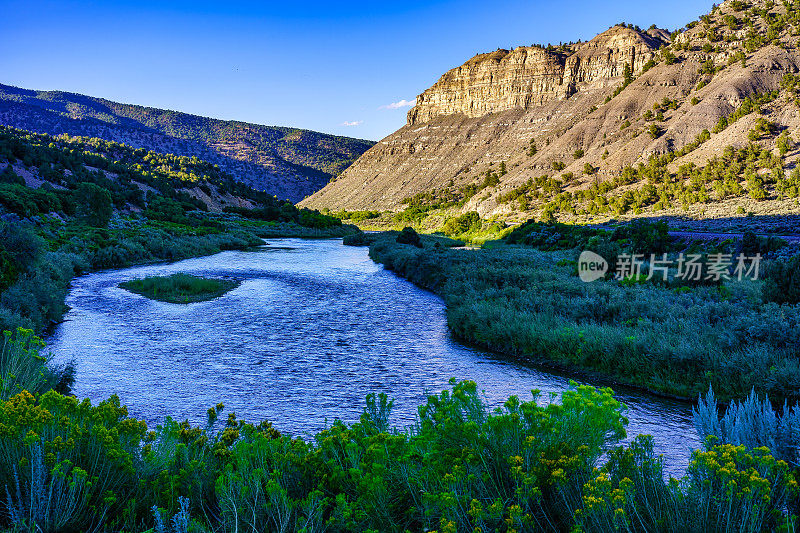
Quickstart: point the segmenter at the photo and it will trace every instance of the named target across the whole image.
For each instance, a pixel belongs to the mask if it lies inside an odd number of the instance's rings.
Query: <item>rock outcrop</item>
[[[459,114],[473,118],[517,108],[525,109],[566,98],[589,85],[603,85],[623,75],[626,65],[635,73],[641,71],[646,63],[652,59],[660,46],[665,43],[665,35],[658,33],[649,34],[617,25],[588,42],[552,49],[535,46],[518,48],[477,55],[462,65],[445,73],[433,86],[418,96],[415,107],[408,112],[408,125],[415,125],[440,116]]]
[[[784,89],[784,76],[800,72],[800,49],[789,25],[781,21],[800,16],[800,11],[788,14],[786,5],[754,0],[747,5],[728,0],[678,33],[674,44],[666,32],[655,28],[645,32],[619,25],[587,42],[557,48],[525,47],[479,55],[450,71],[419,96],[405,126],[380,141],[326,187],[299,203],[304,206],[329,209],[401,211],[415,195],[449,199],[448,214],[475,210],[483,216],[522,220],[539,215],[545,204],[561,193],[569,195],[620,176],[625,166],[646,164],[651,156],[673,152],[682,153],[672,165],[691,164],[702,165],[729,146],[745,147],[756,113],[744,118],[738,125],[715,132],[716,123],[736,110],[748,96],[779,90],[782,96],[761,110],[763,116],[794,137],[800,135],[800,115],[794,103],[800,88]],[[527,193],[530,203],[513,201],[515,191],[543,177],[562,182],[561,189]],[[702,135],[703,145],[681,152]],[[625,81],[625,65],[630,65],[632,77]],[[761,143],[766,148],[774,147],[774,138]],[[502,161],[507,172],[497,172]],[[496,176],[486,181],[487,172]]]

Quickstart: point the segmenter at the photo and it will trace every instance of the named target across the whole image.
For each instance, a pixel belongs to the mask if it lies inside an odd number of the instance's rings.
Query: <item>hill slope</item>
[[[447,208],[454,212],[478,211],[484,217],[498,216],[512,220],[540,216],[583,220],[645,212],[689,212],[704,216],[728,216],[742,210],[761,212],[796,212],[800,174],[791,174],[797,157],[792,139],[800,123],[796,104],[796,73],[800,68],[800,53],[795,33],[800,27],[800,11],[792,4],[729,0],[675,34],[654,28],[647,31],[619,24],[588,42],[556,47],[530,46],[479,55],[447,73],[418,97],[405,126],[374,146],[336,180],[300,204],[320,208],[355,210],[374,209],[386,210]]]
[[[114,102],[78,94],[55,91],[33,91],[0,84],[0,124],[41,133],[96,137],[158,152],[197,157],[215,164],[244,183],[282,198],[296,201],[319,189],[348,166],[374,143],[368,141],[336,136],[300,129],[259,125],[233,121],[225,121],[177,112]]]

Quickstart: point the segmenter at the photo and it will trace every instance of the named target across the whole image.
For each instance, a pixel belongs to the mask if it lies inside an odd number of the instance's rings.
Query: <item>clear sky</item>
[[[401,2],[359,1],[320,2],[308,1],[259,2],[243,0],[208,2],[202,0],[74,1],[0,0],[0,83],[27,88],[76,92],[123,102],[262,124],[294,126],[377,141],[403,125],[409,103],[446,71],[480,52],[535,43],[587,40],[621,20],[646,28],[653,24],[673,30],[711,10],[711,2],[694,0],[648,1],[637,0],[503,1],[406,0]]]

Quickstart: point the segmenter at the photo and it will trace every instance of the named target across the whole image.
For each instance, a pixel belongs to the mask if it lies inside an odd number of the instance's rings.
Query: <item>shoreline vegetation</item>
[[[155,428],[131,417],[116,395],[96,405],[65,395],[75,374],[55,367],[44,353],[45,345],[30,329],[4,333],[0,363],[0,476],[6,493],[0,531],[82,531],[168,533],[251,531],[429,532],[498,531],[503,533],[657,531],[724,532],[795,531],[800,510],[800,411],[794,406],[776,414],[769,400],[754,393],[720,413],[715,394],[709,387],[694,411],[694,422],[704,446],[694,451],[685,475],[678,480],[665,475],[663,458],[654,454],[652,437],[639,436],[625,446],[626,409],[609,389],[575,384],[553,399],[512,397],[499,409],[490,409],[481,398],[477,383],[451,380],[451,389],[429,396],[412,427],[394,428],[391,422],[392,400],[385,394],[367,396],[362,417],[350,425],[339,420],[307,439],[284,435],[267,420],[254,425],[225,412],[224,404],[209,408],[207,424],[197,426],[167,418]],[[573,233],[551,252],[532,248],[533,243],[548,240],[546,228],[535,225],[519,230],[511,240],[527,244],[496,244],[480,249],[462,249],[459,241],[412,231],[347,236],[347,244],[370,244],[370,255],[424,287],[445,295],[450,327],[458,323],[476,339],[499,328],[523,323],[535,315],[519,315],[520,308],[530,312],[560,294],[578,298],[589,284],[575,285],[570,258]],[[602,306],[614,306],[614,290],[639,290],[646,299],[666,290],[678,297],[696,291],[694,305],[717,302],[718,286],[676,290],[637,284],[616,289],[599,283],[591,286],[606,293]],[[626,237],[632,243],[644,234],[649,247],[660,234],[645,228]],[[505,322],[486,315],[485,300],[507,315]],[[588,339],[581,356],[595,353]],[[602,340],[612,339],[619,332],[612,328]],[[519,300],[533,292],[542,300]],[[496,340],[514,339],[517,329]],[[723,387],[723,398],[737,391]],[[623,291],[625,302],[637,302]]]
[[[119,287],[128,291],[150,299],[168,303],[185,304],[213,300],[235,289],[240,285],[239,281],[226,279],[204,278],[182,273],[177,273],[170,276],[158,276],[142,278],[120,283]]]
[[[42,333],[62,319],[70,280],[79,274],[98,270],[161,262],[170,262],[232,250],[247,250],[263,245],[263,238],[290,237],[340,237],[360,230],[316,211],[300,208],[242,184],[213,164],[194,158],[156,153],[96,138],[43,135],[0,125],[0,330],[14,331],[20,327]],[[29,187],[22,174],[36,175],[43,183],[37,188]]]
[[[421,532],[499,531],[504,533],[657,531],[736,532],[796,531],[800,502],[799,484],[800,412],[794,407],[776,415],[769,401],[754,394],[721,413],[711,390],[694,410],[695,425],[705,444],[693,453],[685,475],[678,480],[665,475],[662,457],[654,455],[652,437],[640,436],[627,445],[619,444],[626,435],[625,408],[611,391],[573,383],[556,398],[510,398],[501,408],[491,409],[483,402],[476,382],[451,380],[449,390],[428,396],[412,426],[394,429],[391,423],[392,401],[386,394],[369,394],[359,421],[349,424],[338,420],[307,440],[285,435],[266,421],[254,425],[225,412],[222,403],[210,408],[204,427],[168,418],[154,429],[131,417],[115,395],[96,405],[50,390],[58,384],[42,351],[45,344],[28,330],[4,333],[0,363],[0,483],[4,484],[6,514],[0,516],[0,530],[52,533],[78,531],[169,533],[248,531]]]
[[[711,387],[722,402],[744,397],[753,390],[779,401],[800,399],[800,364],[796,348],[800,345],[800,308],[780,299],[792,292],[771,280],[686,283],[648,281],[643,278],[620,281],[605,279],[586,284],[577,277],[577,257],[580,249],[591,249],[610,260],[622,253],[702,251],[706,254],[739,250],[779,257],[786,247],[773,239],[745,238],[745,242],[689,243],[668,237],[666,225],[642,223],[614,232],[588,227],[530,223],[518,228],[503,240],[490,243],[479,249],[464,249],[449,238],[416,234],[413,230],[355,235],[345,238],[345,244],[368,245],[371,258],[420,287],[433,292],[445,299],[448,327],[456,337],[475,346],[561,370],[592,376],[608,383],[628,386],[668,397],[693,401]],[[780,266],[780,278],[790,283],[800,263],[797,259],[772,261]]]

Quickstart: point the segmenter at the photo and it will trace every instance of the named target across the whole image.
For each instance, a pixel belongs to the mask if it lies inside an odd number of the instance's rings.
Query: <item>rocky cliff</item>
[[[517,219],[539,216],[555,202],[582,217],[590,212],[613,213],[612,200],[644,185],[643,172],[634,181],[627,169],[650,164],[654,155],[674,173],[682,165],[702,166],[729,147],[742,148],[753,142],[761,149],[775,149],[778,133],[787,132],[795,141],[800,135],[800,116],[796,102],[800,82],[786,83],[800,68],[800,53],[795,33],[800,30],[800,8],[759,0],[748,2],[729,0],[672,35],[660,30],[616,26],[588,42],[558,48],[522,47],[479,55],[450,71],[419,96],[405,126],[376,144],[335,180],[300,204],[319,208],[400,211],[424,198],[431,205],[447,204],[450,214],[475,210],[485,217]],[[758,167],[745,171],[741,162],[735,195],[757,196],[745,180],[773,170]],[[725,205],[726,192],[713,193],[711,181],[692,193],[705,201],[701,209]],[[675,192],[656,182],[664,205],[680,206]],[[798,154],[794,148],[784,155],[782,174],[789,176]],[[748,211],[767,204],[761,200],[748,199]],[[768,135],[750,131],[763,122],[768,124]],[[783,193],[767,190],[767,199],[780,200]],[[635,209],[646,209],[652,200],[646,199]],[[626,64],[631,66],[631,76],[625,79]],[[774,180],[762,180],[769,190]],[[764,101],[754,107],[746,102]]]
[[[580,44],[548,49],[536,46],[518,48],[477,55],[462,65],[445,73],[434,85],[417,97],[416,106],[408,113],[408,125],[414,125],[441,116],[457,114],[475,118],[488,114],[517,108],[526,109],[542,105],[547,102],[566,98],[590,85],[602,85],[622,76],[626,65],[634,72],[640,72],[646,63],[654,58],[656,50],[668,40],[665,34],[654,31],[649,34],[617,25],[588,42]]]

